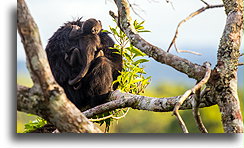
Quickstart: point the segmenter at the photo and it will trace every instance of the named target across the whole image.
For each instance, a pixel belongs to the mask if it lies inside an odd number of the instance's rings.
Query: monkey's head
[[[97,34],[101,31],[102,27],[101,22],[100,20],[96,20],[96,19],[91,18],[87,20],[83,23],[82,28],[83,34]]]

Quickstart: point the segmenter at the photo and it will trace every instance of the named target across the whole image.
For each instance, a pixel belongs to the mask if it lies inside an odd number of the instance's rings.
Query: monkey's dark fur
[[[117,54],[117,50],[109,48],[114,46],[114,42],[109,35],[105,32],[99,32],[96,30],[91,35],[91,32],[87,33],[83,33],[90,29],[82,28],[84,22],[79,19],[76,21],[68,22],[59,28],[49,40],[46,49],[48,60],[54,77],[57,82],[64,90],[68,98],[79,108],[81,108],[87,105],[94,106],[103,103],[109,92],[113,89],[115,90],[118,86],[118,84],[113,85],[112,89],[112,82],[121,74],[118,72],[122,70],[122,59],[121,55]],[[76,25],[83,29],[79,35],[72,36],[70,38],[70,33],[74,26]],[[69,82],[81,74],[85,74],[72,83]],[[97,47],[92,49],[96,51],[87,50],[88,45],[90,47]],[[99,46],[97,46],[98,41],[91,39],[94,37],[99,39]],[[85,72],[81,72],[86,67],[89,69]],[[70,60],[72,54],[75,60]],[[91,37],[87,37],[88,34]]]

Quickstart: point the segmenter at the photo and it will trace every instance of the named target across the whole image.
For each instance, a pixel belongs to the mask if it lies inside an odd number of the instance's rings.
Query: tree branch
[[[173,112],[173,116],[174,114],[177,118],[181,126],[184,133],[188,133],[188,131],[183,120],[180,115],[178,111],[181,105],[191,94],[196,92],[201,89],[203,85],[207,83],[210,77],[211,71],[210,63],[206,62],[205,61],[204,65],[207,69],[206,73],[203,79],[198,83],[191,89],[187,90],[180,98],[176,105],[175,106]],[[195,108],[195,105],[193,105],[193,108]]]
[[[154,58],[157,61],[163,64],[166,64],[181,72],[186,74],[191,78],[193,78],[197,80],[201,80],[204,76],[205,72],[205,68],[197,64],[194,64],[187,60],[166,52],[163,50],[151,44],[146,41],[138,34],[133,26],[132,19],[130,15],[130,9],[129,5],[126,0],[114,0],[118,8],[118,21],[119,19],[118,25],[125,33],[133,45],[139,49],[150,57]]]
[[[98,114],[105,113],[103,112],[111,111],[115,109],[122,108],[130,107],[134,109],[151,111],[158,112],[168,112],[173,111],[175,105],[179,100],[181,96],[172,97],[166,98],[156,98],[144,96],[136,95],[128,93],[123,93],[117,90],[113,91],[109,97],[113,101],[105,103],[85,111],[82,113],[88,118],[90,118]],[[192,107],[193,96],[191,94],[185,101],[181,106],[181,107],[178,109],[183,110],[191,109]],[[211,102],[206,96],[199,101],[201,102],[199,108],[208,107],[216,104],[215,102]]]

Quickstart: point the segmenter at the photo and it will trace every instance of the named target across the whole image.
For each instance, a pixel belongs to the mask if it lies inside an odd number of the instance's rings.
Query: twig
[[[174,113],[174,114],[177,118],[181,127],[183,132],[185,133],[189,133],[187,128],[185,124],[178,111],[172,113]]]
[[[111,117],[114,119],[118,120],[125,117],[126,116],[130,109],[131,108],[127,108],[126,112],[121,116],[119,117]]]
[[[240,57],[244,55],[244,53],[242,53],[241,52]]]
[[[201,90],[199,89],[198,89],[195,94],[195,98],[192,100],[194,100],[193,107],[193,116],[197,125],[199,129],[202,133],[208,133],[208,132],[203,123],[201,118],[199,110],[200,98],[200,94]]]
[[[136,6],[141,9],[142,13],[143,12],[145,11],[139,7],[138,6],[137,4],[132,4],[128,1],[130,0],[127,0],[127,2],[132,10],[135,14],[136,15],[139,17],[143,20],[146,20],[142,17],[141,16],[141,15],[137,13],[135,9],[134,10],[134,6]]]
[[[225,6],[223,5],[210,5],[207,3],[203,1],[202,2],[206,4],[206,6],[201,8],[196,11],[192,13],[186,18],[181,21],[177,26],[177,28],[174,36],[167,50],[168,53],[174,43],[174,45],[176,44],[176,40],[178,36],[178,31],[180,26],[185,22],[195,16],[199,14],[208,9],[213,8],[217,8]],[[187,52],[195,54],[195,52],[187,51],[183,51],[186,52]],[[176,51],[179,52],[183,52],[180,50]],[[196,54],[199,55],[199,53]]]
[[[126,111],[122,116],[118,117],[114,117],[114,114],[115,114],[122,110],[123,109],[121,109],[115,113],[114,113],[105,117],[100,118],[96,119],[88,119],[93,122],[98,121],[100,121],[110,118],[118,120],[125,117],[129,110],[129,109],[128,107]]]
[[[185,50],[181,50],[177,48],[176,44],[174,44],[175,50],[176,48],[177,53],[191,53],[197,55],[202,55],[202,54],[197,52]]]
[[[202,2],[206,5],[209,6],[209,4],[203,0],[200,1]]]
[[[114,12],[110,10],[109,12],[110,16],[112,16],[115,20],[117,24],[119,23],[118,18],[118,17]]]
[[[243,66],[244,64],[244,63],[238,63],[238,66]]]
[[[210,77],[211,72],[210,63],[206,62],[204,64],[206,68],[206,73],[203,79],[191,89],[188,90],[184,93],[176,104],[173,111],[173,115],[175,115],[179,121],[181,126],[183,126],[182,130],[185,132],[186,127],[183,125],[185,125],[183,121],[180,116],[179,112],[178,111],[180,107],[183,103],[191,94],[191,93],[195,93],[197,90],[201,89],[202,86],[207,82]]]

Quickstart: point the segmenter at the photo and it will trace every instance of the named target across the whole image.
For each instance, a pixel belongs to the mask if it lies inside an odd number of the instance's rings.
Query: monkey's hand
[[[94,59],[100,57],[100,56],[104,56],[104,52],[102,50],[98,50],[95,54]]]
[[[81,28],[77,25],[72,25],[72,29],[70,33],[69,34],[69,39],[76,39],[81,33],[82,35],[82,31]]]

